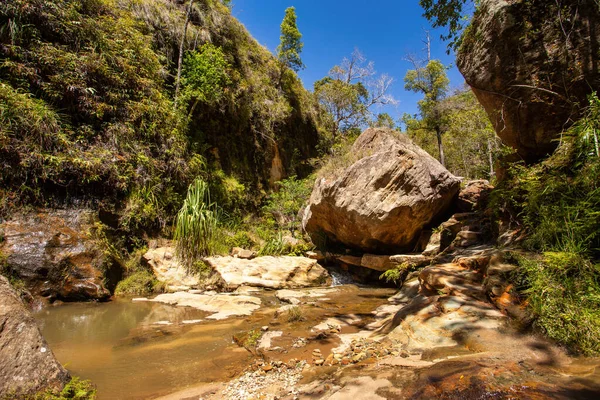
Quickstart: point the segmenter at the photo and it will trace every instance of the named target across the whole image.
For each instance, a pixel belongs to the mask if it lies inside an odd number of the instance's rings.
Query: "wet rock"
[[[231,257],[212,257],[205,260],[208,264],[219,275],[227,289],[233,290],[242,285],[275,289],[309,287],[329,284],[331,280],[329,273],[314,260],[304,257],[283,256],[279,257],[266,256],[248,260]]]
[[[303,218],[304,229],[315,238],[324,234],[333,242],[367,252],[390,254],[400,251],[411,251],[422,230],[426,225],[448,209],[459,190],[459,180],[451,174],[432,157],[413,143],[404,135],[396,136],[392,131],[384,129],[367,129],[355,142],[352,152],[366,155],[344,171],[340,171],[336,180],[319,179],[315,184],[310,201]]]
[[[553,151],[557,144],[556,138],[573,122],[577,120],[583,111],[589,94],[600,89],[600,75],[597,58],[600,30],[595,28],[600,16],[600,10],[595,2],[570,0],[559,2],[532,1],[483,0],[457,56],[457,64],[461,72],[488,114],[498,134],[506,144],[515,148],[526,161],[535,161]]]
[[[176,256],[174,247],[159,247],[148,251],[143,256],[144,261],[150,266],[156,279],[166,285],[168,291],[172,292],[183,291],[198,287],[201,283],[200,278],[196,275],[188,272]]]
[[[211,295],[192,294],[187,292],[179,292],[159,295],[149,301],[164,303],[179,306],[186,306],[213,313],[206,318],[219,320],[234,316],[247,316],[252,314],[252,312],[260,308],[261,302],[259,298],[250,296],[221,294]]]
[[[241,248],[237,247],[234,247],[231,251],[231,256],[234,257],[243,259],[247,259],[249,260],[257,257],[258,253],[254,251]]]
[[[110,297],[109,287],[113,289],[121,274],[120,268],[106,253],[98,240],[94,239],[93,234],[97,217],[93,211],[82,209],[69,209],[67,210],[43,210],[22,215],[17,215],[2,224],[4,241],[0,249],[7,257],[7,265],[9,272],[22,280],[33,295],[42,296],[51,301],[58,300],[73,301],[104,300]],[[104,284],[105,277],[109,284],[107,288]]]
[[[68,373],[55,358],[41,334],[37,325],[31,314],[6,279],[0,275],[0,399],[10,395],[10,398],[24,398],[35,393],[49,389],[61,390],[70,378]]]

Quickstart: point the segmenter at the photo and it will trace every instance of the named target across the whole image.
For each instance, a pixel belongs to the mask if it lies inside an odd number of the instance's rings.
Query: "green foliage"
[[[286,9],[284,18],[281,25],[281,32],[280,43],[277,49],[277,55],[279,60],[287,67],[297,72],[305,67],[300,57],[303,48],[303,44],[301,41],[302,36],[297,27],[295,7],[290,7]]]
[[[600,180],[600,160],[595,149],[595,142],[589,134],[599,123],[600,100],[593,94],[585,117],[564,134],[560,146],[550,158],[536,165],[530,166],[516,165],[511,168],[507,177],[493,193],[491,208],[521,221],[529,234],[524,246],[530,250],[544,252],[542,259],[520,259],[521,268],[516,278],[519,288],[525,292],[537,318],[535,324],[551,337],[585,354],[599,354],[600,314],[600,266],[597,261],[600,255]]]
[[[256,329],[257,330],[252,330],[248,332],[246,338],[244,342],[244,347],[249,348],[247,349],[255,348],[258,344],[262,334],[260,330]]]
[[[565,252],[545,252],[542,258],[518,258],[519,268],[516,276],[512,278],[518,283],[518,287],[527,295],[530,307],[536,315],[535,325],[551,338],[567,345],[571,348],[586,355],[600,355],[600,285],[600,264],[594,264],[589,260],[577,253]]]
[[[503,146],[496,134],[483,107],[478,102],[471,90],[466,89],[446,98],[439,103],[443,135],[442,144],[444,149],[446,168],[454,174],[469,179],[492,179],[495,175],[494,164],[503,150]],[[405,114],[403,118],[407,133],[413,141],[430,154],[434,155],[439,152],[436,135],[429,127],[426,121]]]
[[[3,208],[9,208],[26,204],[46,205],[79,199],[89,201],[106,200],[109,207],[136,192],[152,186],[160,194],[177,192],[185,188],[188,174],[193,172],[186,163],[188,154],[178,117],[173,110],[164,85],[162,59],[152,50],[152,40],[128,11],[120,8],[112,1],[17,0],[0,4],[0,27],[20,26],[18,35],[14,29],[0,29],[0,50],[3,60],[0,70],[0,143],[2,150],[2,164]],[[169,200],[150,213],[142,212],[143,217],[130,220],[134,225],[147,224],[156,226],[172,212],[172,196],[164,196]]]
[[[77,377],[73,377],[60,393],[51,390],[28,397],[19,397],[20,399],[31,400],[94,400],[96,397],[96,390],[90,381],[82,380]],[[10,399],[10,395],[9,397],[6,399]]]
[[[293,232],[301,229],[301,219],[300,212],[308,200],[312,191],[312,187],[313,181],[312,177],[303,180],[299,180],[293,176],[278,182],[279,188],[268,196],[265,204],[262,209],[264,213],[268,214],[275,219],[280,229],[285,229]]]
[[[231,68],[222,49],[210,43],[206,43],[201,47],[199,51],[193,51],[188,54],[185,59],[182,82],[182,103],[194,102],[189,113],[192,114],[198,103],[199,102],[210,104],[219,102],[224,95],[225,88],[232,83],[227,71]]]
[[[396,123],[392,117],[387,113],[379,113],[374,120],[370,122],[370,126],[373,127],[378,128],[382,128],[397,129]]]
[[[401,286],[405,279],[408,273],[415,266],[408,263],[403,263],[393,268],[388,270],[381,274],[379,278],[380,280],[384,280],[388,283],[392,282],[396,285]]]
[[[421,122],[427,130],[432,131],[436,135],[438,147],[439,161],[445,166],[445,158],[443,149],[442,136],[443,132],[442,125],[443,112],[440,108],[440,102],[446,95],[449,85],[449,80],[446,73],[447,67],[442,64],[439,60],[431,60],[424,66],[416,65],[414,70],[409,70],[406,74],[404,79],[405,83],[405,89],[418,93],[424,94],[424,98],[417,103],[421,114]]]
[[[324,112],[322,116],[324,126],[332,132],[334,143],[339,134],[348,134],[365,126],[369,122],[371,114],[370,109],[377,105],[390,105],[397,104],[396,100],[387,93],[392,83],[393,79],[384,74],[376,77],[373,63],[367,61],[357,48],[349,58],[344,58],[340,64],[333,67],[330,71],[328,76],[314,83],[314,95]]]
[[[215,245],[219,231],[219,225],[221,217],[221,212],[216,203],[210,201],[210,191],[207,183],[201,179],[196,179],[190,186],[184,203],[176,217],[174,233],[174,238],[178,255],[181,261],[189,268],[202,257],[209,256],[215,254]]]
[[[259,251],[259,256],[268,256],[266,255],[275,256],[279,256],[284,255],[288,253],[288,247],[284,240],[281,231],[274,236],[268,239],[263,245]]]
[[[162,284],[158,282],[152,273],[146,270],[143,270],[133,273],[118,283],[118,284],[115,290],[115,295],[120,296],[146,296],[158,292],[162,292],[163,290]]]
[[[474,2],[473,0],[420,0],[419,2],[424,10],[424,16],[431,22],[434,28],[444,27],[448,29],[447,33],[441,35],[442,40],[450,40],[448,51],[452,49],[456,50],[461,45],[461,34],[465,26],[469,20],[468,16],[470,9]]]

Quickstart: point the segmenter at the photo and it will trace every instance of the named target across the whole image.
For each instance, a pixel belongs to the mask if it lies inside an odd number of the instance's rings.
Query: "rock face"
[[[73,210],[47,210],[14,217],[2,224],[4,240],[1,250],[7,257],[8,272],[23,280],[32,294],[45,297],[51,301],[56,299],[70,301],[103,300],[110,297],[110,292],[103,282],[106,275],[117,271],[91,234],[94,228],[95,217],[93,211],[77,209]]]
[[[200,283],[199,277],[195,275],[188,273],[177,258],[173,247],[158,247],[160,248],[151,249],[143,255],[143,259],[151,268],[155,276],[158,281],[165,284],[168,291],[173,291],[188,290],[197,287]]]
[[[14,398],[20,398],[48,389],[61,389],[67,383],[70,378],[68,373],[55,358],[41,334],[33,318],[12,288],[6,278],[0,275],[0,398],[10,395]]]
[[[559,11],[556,2],[515,0],[483,0],[460,50],[458,56],[457,65],[490,117],[497,133],[505,143],[515,148],[522,157],[532,162],[551,152],[556,146],[554,139],[579,116],[589,94],[600,89],[600,73],[598,69],[598,52],[600,48],[600,30],[597,26],[600,16],[600,10],[593,0],[563,0]]]
[[[335,180],[318,179],[314,187],[309,205],[306,209],[303,220],[304,229],[317,241],[324,235],[332,242],[367,252],[387,254],[412,250],[423,228],[448,209],[459,189],[460,182],[431,156],[414,144],[405,135],[396,135],[389,129],[367,129],[356,141],[351,151],[365,156],[345,170],[340,172]]]
[[[266,256],[249,260],[231,257],[212,257],[205,260],[223,280],[227,289],[234,290],[243,285],[275,289],[310,287],[329,284],[331,280],[329,273],[314,260],[306,257],[294,257],[288,256],[278,257]]]

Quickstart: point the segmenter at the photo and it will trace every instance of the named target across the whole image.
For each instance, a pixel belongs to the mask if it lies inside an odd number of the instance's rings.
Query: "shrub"
[[[311,194],[314,177],[310,177],[303,180],[299,180],[294,176],[279,182],[279,188],[268,197],[265,204],[262,209],[263,213],[271,216],[277,223],[280,229],[286,229],[292,232],[300,229],[301,221],[299,214],[302,208],[308,200]]]
[[[198,260],[203,257],[215,254],[217,245],[217,237],[219,233],[219,227],[221,212],[216,203],[211,202],[208,184],[204,181],[200,179],[196,179],[190,186],[185,201],[176,218],[174,238],[176,242],[176,250],[181,261],[189,268]]]
[[[305,320],[305,318],[302,311],[300,307],[296,306],[292,306],[294,307],[289,308],[287,312],[287,321],[290,322],[299,322]]]
[[[158,282],[152,273],[143,269],[142,271],[135,272],[119,282],[115,290],[115,295],[120,296],[145,296],[153,294],[153,293],[163,291],[160,282]]]
[[[536,318],[533,324],[551,338],[567,345],[572,349],[587,355],[596,355],[600,353],[600,264],[596,264],[576,253],[564,252],[545,252],[543,256],[534,258],[518,257],[518,263],[520,267],[513,278],[518,288],[526,294],[531,308]]]

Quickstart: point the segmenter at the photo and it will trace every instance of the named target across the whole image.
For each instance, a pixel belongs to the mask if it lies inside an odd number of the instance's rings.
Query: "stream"
[[[261,298],[262,306],[249,317],[233,317],[218,321],[205,319],[208,313],[187,307],[178,307],[154,302],[134,302],[130,299],[118,299],[105,303],[78,303],[55,305],[42,310],[35,315],[43,334],[59,361],[74,375],[91,381],[98,387],[98,400],[119,399],[148,399],[168,394],[197,384],[230,380],[245,370],[255,358],[250,352],[234,343],[233,337],[242,337],[250,331],[260,331],[265,325],[271,330],[283,331],[283,335],[275,340],[274,345],[281,347],[283,358],[308,359],[312,351],[317,347],[326,351],[340,344],[337,337],[319,339],[310,328],[329,318],[341,318],[350,321],[342,330],[343,334],[357,331],[372,320],[372,311],[382,304],[395,292],[391,289],[362,287],[346,284],[332,288],[323,288],[326,294],[301,304],[302,321],[290,322],[286,313],[277,310],[285,305],[276,298],[274,291],[261,291],[252,295]],[[305,345],[298,347],[292,346],[301,338],[307,339]]]

